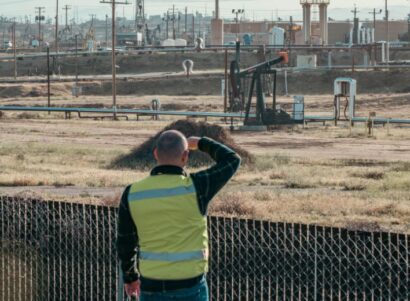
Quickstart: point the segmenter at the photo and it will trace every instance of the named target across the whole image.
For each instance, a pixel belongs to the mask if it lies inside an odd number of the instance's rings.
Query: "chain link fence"
[[[211,261],[208,279],[212,300],[410,300],[409,264],[409,236],[402,234],[349,231],[344,229],[215,217],[209,217]],[[115,241],[117,218],[117,208],[110,207],[6,197],[0,197],[0,300],[116,300],[119,292],[118,265],[115,249]]]

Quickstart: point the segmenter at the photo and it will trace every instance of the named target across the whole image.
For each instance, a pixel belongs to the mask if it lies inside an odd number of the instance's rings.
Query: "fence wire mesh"
[[[344,229],[215,217],[209,217],[211,259],[208,280],[212,300],[410,300],[409,264],[409,236],[403,234],[349,231]],[[117,223],[117,208],[101,206],[0,197],[0,300],[118,300],[118,262],[115,249],[115,239]]]

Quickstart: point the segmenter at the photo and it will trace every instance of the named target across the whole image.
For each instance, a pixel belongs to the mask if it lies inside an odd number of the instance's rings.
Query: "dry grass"
[[[410,233],[410,162],[406,153],[410,136],[408,128],[391,128],[389,136],[383,128],[376,130],[377,139],[364,137],[349,138],[349,129],[317,126],[309,125],[308,129],[289,130],[285,129],[271,133],[239,133],[232,135],[236,143],[256,156],[255,165],[242,167],[240,171],[212,204],[210,211],[214,214],[268,219],[276,221],[311,223],[348,227],[354,229],[374,230],[379,229]],[[117,189],[147,175],[143,169],[111,170],[109,166],[113,159],[125,154],[151,137],[172,120],[164,120],[156,123],[147,120],[138,123],[121,121],[59,120],[56,115],[40,115],[41,119],[20,119],[12,112],[0,121],[0,194],[13,186],[54,186],[56,190],[64,188],[77,193],[73,198],[86,202],[105,204],[117,204],[121,194],[117,193],[96,198],[87,192],[88,188],[102,188]],[[67,200],[69,198],[60,195],[54,198]],[[363,127],[354,129],[362,132]]]
[[[346,160],[323,160],[292,158],[285,159],[281,156],[275,155],[270,157],[258,157],[256,167],[241,170],[234,180],[234,185],[220,197],[216,201],[211,208],[211,212],[215,214],[232,216],[237,215],[252,218],[266,218],[276,221],[315,223],[346,227],[351,229],[374,230],[378,229],[410,232],[410,174],[406,170],[407,162],[385,162],[381,164],[361,164],[344,164]],[[230,207],[238,206],[236,211]],[[245,186],[249,189],[239,189]]]
[[[240,216],[250,218],[259,218],[282,222],[313,223],[331,226],[338,226],[361,230],[368,230],[370,226],[374,228],[408,233],[410,229],[410,206],[408,196],[400,191],[388,195],[396,198],[390,201],[385,195],[379,195],[379,198],[372,198],[361,192],[345,192],[337,190],[315,191],[301,191],[297,193],[287,190],[271,190],[263,192],[232,192],[224,193],[211,205],[210,212],[217,215]]]
[[[54,186],[58,187],[65,186],[96,187],[111,187],[122,186],[126,183],[131,183],[135,179],[141,176],[141,172],[135,171],[110,170],[105,167],[109,164],[108,158],[112,158],[121,153],[121,151],[109,149],[94,149],[91,147],[75,145],[48,144],[36,143],[31,142],[26,144],[9,143],[9,144],[2,143],[0,146],[0,164],[2,171],[0,175],[0,186]]]

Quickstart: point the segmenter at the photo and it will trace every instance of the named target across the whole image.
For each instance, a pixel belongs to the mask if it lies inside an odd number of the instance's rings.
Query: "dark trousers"
[[[209,301],[209,293],[207,284],[205,276],[203,279],[199,283],[192,287],[184,289],[171,290],[165,291],[153,292],[143,291],[141,292],[140,301]]]

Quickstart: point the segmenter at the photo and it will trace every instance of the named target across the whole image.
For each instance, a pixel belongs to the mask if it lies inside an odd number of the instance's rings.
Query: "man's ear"
[[[158,155],[157,148],[154,148],[153,153],[155,160],[158,161]]]
[[[189,150],[185,150],[182,155],[182,162],[185,164],[187,164],[189,157]]]

